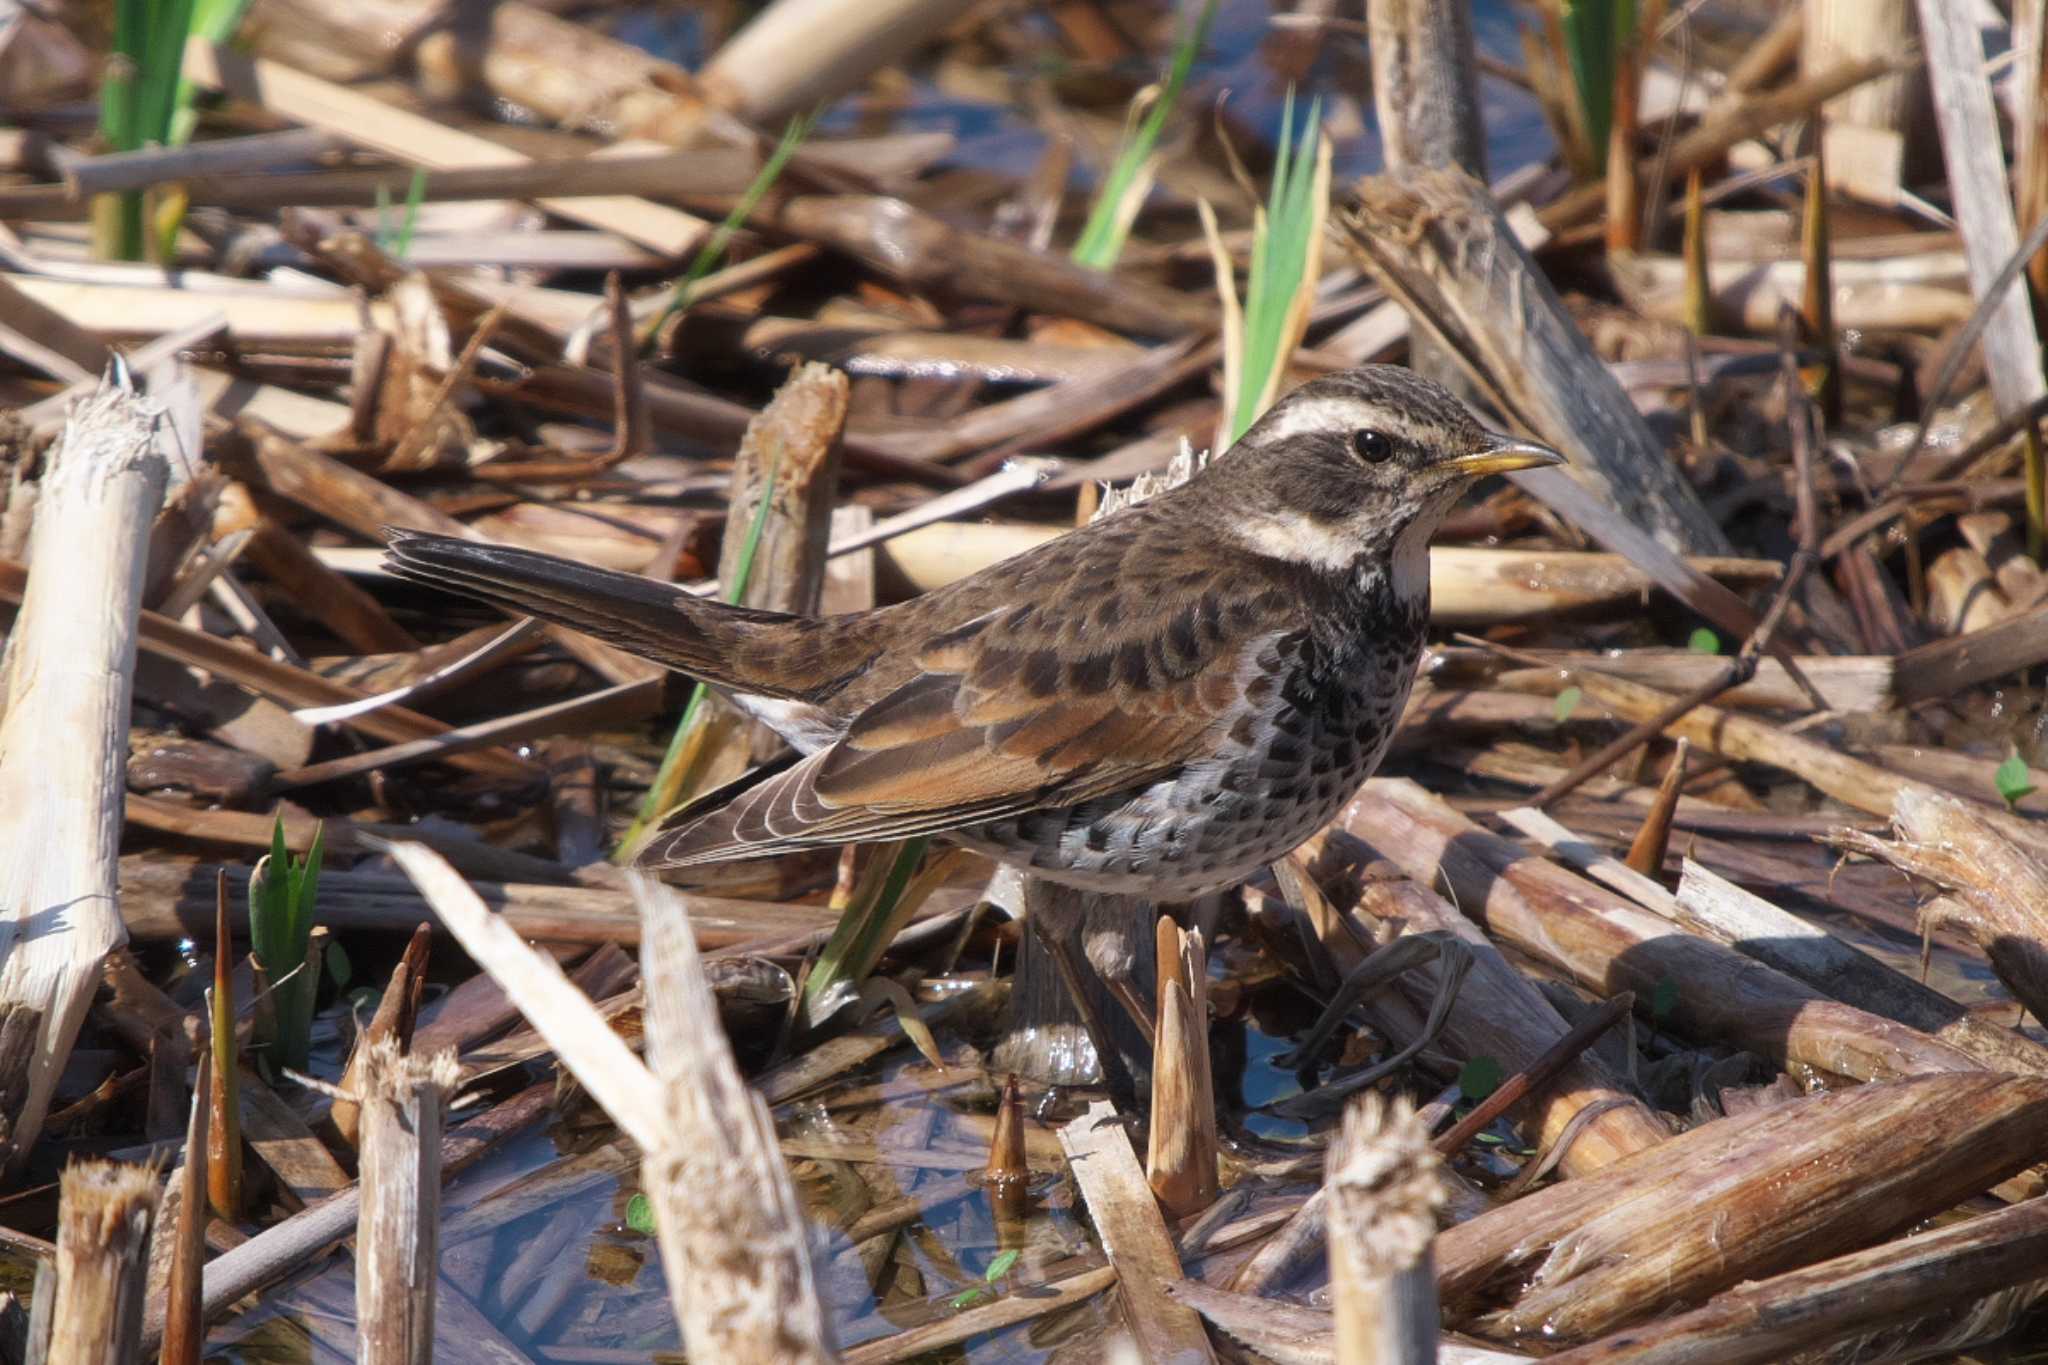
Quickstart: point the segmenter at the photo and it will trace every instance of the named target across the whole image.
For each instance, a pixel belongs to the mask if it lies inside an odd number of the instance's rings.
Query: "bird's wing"
[[[1141,604],[1145,583],[1080,592],[1072,602],[1041,602],[994,611],[926,641],[914,677],[858,714],[841,740],[709,814],[692,808],[648,846],[647,861],[673,866],[941,832],[1037,808],[1063,807],[1143,785],[1203,756],[1270,702],[1292,651],[1285,636],[1294,604],[1267,583],[1205,584]]]

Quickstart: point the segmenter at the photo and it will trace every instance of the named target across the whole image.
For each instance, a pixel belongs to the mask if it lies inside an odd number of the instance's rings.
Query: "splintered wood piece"
[[[361,1077],[361,1213],[356,1260],[357,1358],[371,1365],[430,1365],[433,1358],[435,1296],[438,1274],[442,1140],[448,1101],[456,1085],[458,1069],[451,1052],[424,1058],[403,1055],[395,1039],[383,1039],[369,1047]]]
[[[1928,936],[1937,929],[1962,933],[1983,948],[2000,980],[2038,1018],[2048,1018],[2048,869],[2033,852],[2014,843],[1979,808],[1937,792],[1915,787],[1898,791],[1892,815],[1898,838],[1890,842],[1855,831],[1841,831],[1835,842],[1885,861],[1952,892],[1947,905],[1937,902],[1921,911],[1924,965]]]
[[[1672,931],[1672,922],[1482,829],[1410,781],[1375,778],[1338,819],[1341,827],[1363,839],[1414,878],[1445,881],[1456,904],[1490,935],[1568,974],[1603,997],[1631,990],[1641,1003],[1677,988],[1668,1015],[1671,1025],[1691,1035],[1718,1038],[1786,1065],[1800,1063],[1869,1081],[1931,1073],[1979,1070],[1980,1064],[1966,1053],[1901,1025],[1843,1005],[1716,942]]]
[[[77,406],[51,454],[38,489],[28,580],[0,670],[0,847],[11,851],[0,870],[0,1180],[18,1170],[39,1137],[50,1099],[97,987],[105,956],[125,940],[116,892],[131,692],[137,653],[137,625],[151,522],[163,503],[174,433],[160,406],[110,381]]]
[[[2039,1158],[2038,1127],[2048,1112],[2048,1078],[1983,1074],[1930,1076],[1807,1097],[1704,1125],[1597,1175],[1550,1187],[1445,1231],[1437,1240],[1440,1291],[1454,1320],[1473,1320],[1476,1296],[1512,1277],[1527,1285],[1508,1307],[1480,1314],[1475,1321],[1490,1335],[1541,1334],[1544,1340],[1584,1340],[1751,1279],[1870,1245],[1997,1183]]]
[[[1339,1133],[1328,1154],[1326,1175],[1328,1244],[1337,1358],[1341,1365],[1411,1365],[1435,1358],[1439,1317],[1432,1254],[1436,1210],[1445,1198],[1436,1172],[1440,1160],[1410,1102],[1404,1096],[1389,1103],[1376,1092],[1366,1092],[1346,1107]]]
[[[1123,1124],[1112,1103],[1099,1100],[1060,1130],[1061,1143],[1076,1182],[1117,1276],[1128,1324],[1137,1341],[1141,1358],[1153,1361],[1212,1361],[1214,1357],[1199,1315],[1167,1294],[1166,1286],[1182,1277],[1179,1258]]]
[[[339,1089],[351,1095],[361,1092],[361,1072],[367,1064],[369,1047],[380,1039],[395,1040],[401,1053],[409,1050],[413,1034],[416,987],[421,984],[431,946],[431,926],[422,922],[415,930],[393,972],[370,1021],[357,1037],[343,1071]],[[360,1109],[355,1100],[336,1098],[329,1112],[329,1119],[341,1140],[353,1148],[358,1142]]]
[[[65,1365],[126,1365],[141,1358],[137,1345],[141,1331],[149,1240],[157,1202],[156,1176],[148,1167],[95,1160],[75,1162],[62,1173],[58,1221],[55,1299],[47,1360]]]

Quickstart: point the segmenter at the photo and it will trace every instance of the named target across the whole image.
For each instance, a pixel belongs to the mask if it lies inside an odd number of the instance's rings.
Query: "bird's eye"
[[[1377,464],[1386,461],[1393,453],[1393,441],[1383,433],[1373,429],[1363,429],[1353,432],[1351,439],[1352,448],[1359,458],[1369,463]]]

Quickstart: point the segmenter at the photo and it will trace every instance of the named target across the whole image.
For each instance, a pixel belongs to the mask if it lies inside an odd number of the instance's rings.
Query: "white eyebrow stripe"
[[[1368,421],[1375,410],[1371,405],[1353,397],[1333,396],[1309,399],[1293,398],[1283,400],[1260,423],[1256,429],[1261,445],[1300,434],[1346,433]]]

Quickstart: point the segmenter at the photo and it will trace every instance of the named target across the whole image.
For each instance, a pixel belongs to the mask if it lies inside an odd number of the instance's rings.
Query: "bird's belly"
[[[1280,724],[1158,782],[1070,807],[1037,811],[957,831],[955,839],[991,857],[1029,868],[1046,879],[1097,892],[1181,901],[1235,885],[1294,849],[1333,818],[1377,767],[1398,723],[1413,677],[1412,665],[1391,676],[1373,671],[1284,728]]]

